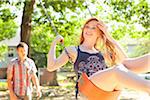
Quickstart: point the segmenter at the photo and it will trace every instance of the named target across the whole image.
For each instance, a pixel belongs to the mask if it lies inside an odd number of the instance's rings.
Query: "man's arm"
[[[36,90],[38,97],[41,97],[41,91],[38,78],[35,72],[34,74],[33,72],[32,77],[32,81],[35,86],[36,86]]]
[[[36,74],[37,73],[33,73],[32,75],[32,79],[33,83],[36,87],[37,90],[40,90],[40,87],[38,78]]]
[[[12,70],[11,69],[13,68],[8,67],[7,74],[7,79],[8,87],[10,98],[12,100],[17,100],[17,96],[15,94],[13,90],[12,80],[13,76],[12,74]]]

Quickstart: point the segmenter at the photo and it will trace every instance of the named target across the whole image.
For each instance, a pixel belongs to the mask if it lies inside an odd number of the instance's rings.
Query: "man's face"
[[[17,52],[20,59],[22,59],[26,58],[28,53],[28,49],[22,47],[18,47],[20,48],[17,48]]]

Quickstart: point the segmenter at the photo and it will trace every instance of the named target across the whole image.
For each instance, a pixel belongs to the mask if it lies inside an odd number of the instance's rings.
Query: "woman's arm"
[[[148,54],[135,58],[127,58],[127,59],[123,61],[123,63],[128,69],[137,73],[143,73],[150,72],[150,54]]]
[[[109,34],[107,30],[107,26],[102,22],[99,22],[101,23],[96,26],[100,28],[98,29],[100,29],[104,32],[107,39],[109,40],[115,45],[121,56],[122,62],[126,57],[127,59],[127,56],[123,49],[122,48],[116,40]]]
[[[51,47],[48,54],[48,59],[47,63],[48,61],[47,66],[48,71],[52,71],[56,70],[66,64],[69,60],[69,58],[64,49],[64,51],[63,51],[61,55],[57,58],[56,57],[56,44],[61,41],[63,41],[63,37],[59,35],[58,35],[54,41],[52,42]],[[73,49],[76,47],[67,47],[66,49],[69,54],[69,55],[73,60],[74,58],[74,54],[77,52]]]
[[[115,40],[116,39],[113,39],[108,33],[107,31],[107,27],[103,22],[99,22],[102,24],[98,24],[98,27],[103,31],[104,31],[105,34],[108,39],[114,44],[115,44],[116,48],[118,49],[121,54],[120,54],[122,59],[121,61],[126,67],[132,71],[137,73],[141,73],[150,72],[150,54],[145,55],[137,58],[128,58],[128,57],[121,47]]]

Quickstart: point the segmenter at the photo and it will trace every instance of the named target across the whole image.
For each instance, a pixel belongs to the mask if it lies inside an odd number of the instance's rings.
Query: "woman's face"
[[[93,40],[98,40],[96,39],[100,36],[101,32],[100,34],[101,31],[98,29],[97,24],[98,26],[98,22],[94,20],[93,20],[89,22],[85,25],[85,26],[83,30],[83,35],[84,39],[86,39],[90,40],[88,39]]]

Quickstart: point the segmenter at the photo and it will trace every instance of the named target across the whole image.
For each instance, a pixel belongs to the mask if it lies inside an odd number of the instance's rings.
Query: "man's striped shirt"
[[[37,72],[37,70],[35,64],[33,60],[29,58],[26,58],[24,62],[21,63],[19,59],[16,59],[12,60],[8,67],[7,72],[7,73],[12,75],[12,82],[14,93],[18,96],[24,96],[27,94],[27,90],[29,92],[30,90],[30,93],[32,89],[31,84],[31,76],[32,74]]]

